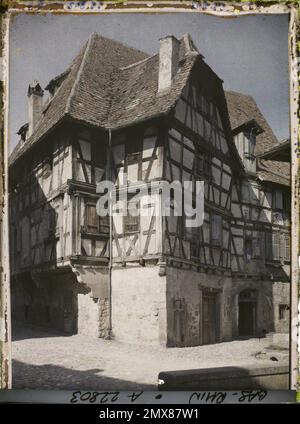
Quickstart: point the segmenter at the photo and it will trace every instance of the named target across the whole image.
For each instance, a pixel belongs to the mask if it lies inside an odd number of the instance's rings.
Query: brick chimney
[[[28,135],[30,136],[33,132],[36,127],[37,123],[42,116],[43,104],[43,96],[44,92],[39,84],[36,80],[28,86],[28,106],[29,122]]]
[[[172,81],[177,72],[179,64],[179,51],[180,43],[178,39],[171,35],[160,39],[159,58],[159,64],[158,87],[158,93],[163,93],[171,88]]]

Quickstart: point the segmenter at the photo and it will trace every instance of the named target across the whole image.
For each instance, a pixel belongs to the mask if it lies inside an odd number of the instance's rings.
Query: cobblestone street
[[[270,358],[275,353],[264,349],[269,345],[268,339],[254,339],[187,348],[168,348],[132,345],[100,339],[95,339],[80,335],[66,336],[29,329],[17,329],[13,330],[13,388],[44,389],[86,389],[129,390],[140,389],[156,390],[159,371],[196,369],[211,367],[229,366],[272,365]],[[278,360],[277,364],[287,364],[287,353],[278,351],[276,355]]]

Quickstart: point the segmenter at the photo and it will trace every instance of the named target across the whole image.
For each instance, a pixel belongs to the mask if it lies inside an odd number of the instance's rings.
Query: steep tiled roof
[[[278,141],[271,128],[262,114],[255,101],[252,97],[247,95],[231,91],[226,91],[225,94],[228,107],[231,126],[233,130],[238,127],[253,119],[255,119],[258,124],[264,131],[257,136],[256,145],[256,154],[258,155],[278,144]]]
[[[180,40],[180,66],[169,91],[162,95],[157,95],[158,75],[158,54],[151,56],[132,48],[94,33],[82,49],[71,65],[69,69],[62,74],[63,78],[58,77],[53,79],[52,83],[59,81],[60,85],[53,97],[45,108],[43,116],[34,132],[25,143],[19,144],[11,154],[10,163],[12,163],[56,125],[66,116],[96,126],[106,128],[118,128],[165,113],[173,106],[183,89],[198,54],[193,48],[187,46],[187,35]]]
[[[290,186],[290,163],[286,162],[266,160],[260,160],[259,163],[258,170],[257,174],[261,180],[267,182],[271,182],[287,186]]]
[[[119,70],[113,75],[112,84],[114,88],[113,95],[113,101],[107,123],[111,127],[115,128],[123,126],[165,113],[173,106],[180,95],[187,81],[194,63],[196,59],[196,55],[188,55],[179,63],[181,64],[177,73],[173,80],[172,85],[170,90],[158,95],[157,93],[158,87],[158,55],[156,55],[134,66]]]

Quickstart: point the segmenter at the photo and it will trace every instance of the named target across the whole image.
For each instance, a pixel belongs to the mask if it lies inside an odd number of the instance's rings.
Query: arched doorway
[[[238,308],[239,313],[238,318],[238,329],[240,337],[250,337],[256,335],[257,320],[256,315],[257,317],[257,294],[256,290],[245,289],[239,293]]]

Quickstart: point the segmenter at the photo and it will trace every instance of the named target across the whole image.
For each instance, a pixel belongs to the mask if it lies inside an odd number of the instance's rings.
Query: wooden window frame
[[[95,234],[93,235],[102,234],[109,234],[109,216],[101,217],[97,214],[96,205],[95,203],[91,202],[86,202],[85,204],[84,225],[84,231],[89,234]],[[95,207],[96,219],[97,217],[97,223],[94,225],[90,225],[88,222],[88,208],[91,207]],[[91,230],[92,227],[95,230]],[[108,219],[108,224],[107,222]]]
[[[124,234],[135,234],[140,232],[140,201],[134,201],[128,200],[126,208],[127,208],[127,215],[123,215],[123,222]],[[137,205],[137,208],[139,212],[136,216],[130,216],[130,214],[128,214],[128,212],[130,208],[129,206],[132,202],[133,205],[133,203]],[[128,229],[129,226],[136,226],[136,229]]]
[[[284,200],[283,199],[284,195],[282,190],[278,189],[275,189],[273,193],[273,202],[274,200],[273,208],[276,210],[278,210],[282,211],[283,209]],[[281,207],[278,206],[278,196],[280,192],[281,198]]]

